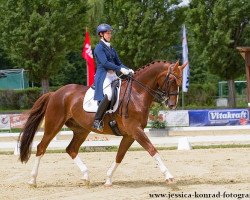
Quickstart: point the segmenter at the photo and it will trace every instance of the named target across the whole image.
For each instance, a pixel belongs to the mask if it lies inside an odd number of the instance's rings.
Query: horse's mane
[[[134,76],[138,76],[139,75],[143,72],[148,71],[146,70],[158,64],[163,63],[172,63],[174,62],[163,60],[154,60],[156,61],[152,61],[152,62],[145,65],[136,70]]]

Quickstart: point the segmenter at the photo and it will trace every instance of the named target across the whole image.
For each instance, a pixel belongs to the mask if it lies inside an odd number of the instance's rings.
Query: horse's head
[[[182,82],[182,72],[188,63],[187,62],[185,63],[181,66],[179,66],[179,61],[177,61],[177,62],[167,66],[165,66],[166,70],[163,71],[165,72],[160,73],[158,77],[157,78],[158,89],[157,92],[158,96],[157,99],[165,102],[165,105],[169,107],[171,109],[175,109],[177,105],[178,101],[179,91],[179,87],[181,86]]]

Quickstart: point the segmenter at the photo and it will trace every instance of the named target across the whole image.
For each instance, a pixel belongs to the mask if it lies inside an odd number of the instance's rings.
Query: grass
[[[3,133],[9,132],[10,133],[20,133],[21,131],[21,129],[19,128],[12,128],[11,130],[9,129],[4,130],[0,130],[0,134]]]
[[[208,145],[200,146],[202,145],[192,146],[193,149],[216,149],[235,148],[250,148],[250,144],[224,144],[222,145]],[[117,152],[119,147],[113,146],[110,147],[81,147],[79,151],[80,153],[85,152]],[[46,153],[65,153],[65,149],[59,149],[57,150],[47,150]],[[157,147],[157,150],[177,150],[177,147],[173,147]],[[141,147],[132,147],[128,150],[131,151],[146,151]],[[0,155],[12,155],[13,153],[13,151],[0,151]],[[35,151],[31,152],[34,153],[35,153]]]
[[[6,109],[0,108],[0,114],[18,114],[28,111],[26,110],[18,110]]]

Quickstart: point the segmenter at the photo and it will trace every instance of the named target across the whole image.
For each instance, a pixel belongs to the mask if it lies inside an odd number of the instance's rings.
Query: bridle
[[[154,90],[150,88],[146,85],[135,79],[132,74],[127,75],[127,82],[123,97],[121,99],[119,106],[121,108],[119,112],[121,116],[123,113],[123,106],[121,106],[125,103],[125,110],[126,109],[125,113],[125,117],[128,118],[128,107],[130,100],[132,89],[132,83],[133,81],[137,83],[155,99],[152,100],[159,103],[163,103],[167,104],[170,97],[171,96],[177,96],[178,98],[179,92],[179,86],[177,81],[183,77],[177,77],[173,72],[172,67],[171,67],[164,80],[163,84],[160,86],[155,90]],[[170,92],[169,91],[172,81],[176,81],[178,86],[178,88],[176,91]],[[170,80],[170,75],[174,76],[174,80]],[[125,102],[124,101],[126,93],[127,93],[127,95],[126,102]]]
[[[136,82],[145,90],[153,97],[154,97],[154,101],[159,102],[157,103],[167,102],[171,95],[172,96],[178,96],[179,94],[179,85],[177,84],[178,85],[178,89],[176,91],[170,92],[169,92],[171,84],[173,81],[177,81],[182,78],[175,75],[172,71],[172,67],[171,67],[162,85],[160,86],[155,90],[152,89],[147,86],[134,78],[132,75],[129,75],[129,79],[130,79]],[[172,80],[170,80],[170,75],[174,76],[174,79]]]

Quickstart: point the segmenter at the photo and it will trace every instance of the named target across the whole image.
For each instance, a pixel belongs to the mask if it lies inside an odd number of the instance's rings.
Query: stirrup
[[[93,128],[99,131],[103,131],[103,122],[98,120],[95,120],[93,126]]]

